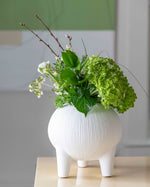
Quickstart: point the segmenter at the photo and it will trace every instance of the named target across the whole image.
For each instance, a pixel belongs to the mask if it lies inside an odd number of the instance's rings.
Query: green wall
[[[0,0],[0,30],[20,30],[23,28],[18,24],[21,22],[26,23],[31,29],[41,30],[45,29],[39,22],[35,17],[35,14],[37,14],[49,25],[51,29],[58,30],[114,30],[115,26],[115,0]]]

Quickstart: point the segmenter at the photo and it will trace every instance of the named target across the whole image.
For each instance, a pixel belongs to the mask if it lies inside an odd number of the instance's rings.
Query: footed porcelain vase
[[[87,161],[95,160],[99,160],[102,176],[112,176],[114,159],[116,147],[121,137],[122,130],[120,121],[118,115],[111,109],[107,110],[100,104],[96,104],[90,112],[86,116],[82,113],[76,110],[76,108],[70,105],[63,108],[56,109],[51,118],[49,123],[48,130],[48,135],[51,142],[56,150],[57,163],[58,177],[68,177],[72,159],[77,161],[79,167],[87,167]]]

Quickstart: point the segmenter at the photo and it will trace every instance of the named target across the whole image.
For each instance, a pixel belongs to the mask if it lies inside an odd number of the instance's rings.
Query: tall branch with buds
[[[67,36],[65,37],[69,39],[69,45],[72,49],[72,44],[71,43],[72,37],[70,35],[66,34],[65,36]]]
[[[59,46],[62,50],[63,52],[64,50],[64,49],[60,43],[57,37],[55,37],[55,36],[50,29],[43,21],[38,15],[35,15],[35,16],[42,24],[49,32],[50,34],[55,40],[58,44]]]
[[[25,27],[25,28],[35,35],[39,40],[47,46],[56,57],[59,57],[59,54],[58,56],[52,48],[51,48],[49,44],[48,44],[42,39],[32,30],[23,23],[22,22],[21,26]]]

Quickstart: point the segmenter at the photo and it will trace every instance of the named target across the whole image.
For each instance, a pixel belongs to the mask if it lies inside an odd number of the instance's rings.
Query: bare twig
[[[88,56],[85,44],[82,38],[81,37],[82,42],[85,52],[85,56]]]
[[[119,65],[123,67],[132,75],[139,85],[143,90],[147,97],[150,99],[150,96],[144,88],[140,82],[136,77],[125,65],[117,63]]]
[[[22,22],[21,26],[25,27],[25,28],[35,35],[38,39],[46,45],[56,57],[59,57],[59,55],[57,55],[54,51],[49,45],[50,44],[48,44],[42,39],[33,31],[23,23]]]
[[[69,45],[72,49],[72,44],[71,43],[72,37],[71,36],[67,34],[66,37],[67,38],[69,39]]]
[[[73,37],[69,36],[69,44],[71,48],[72,46],[71,42],[72,38]]]
[[[62,50],[63,52],[64,50],[64,49],[60,43],[57,37],[55,37],[55,36],[50,29],[43,21],[38,15],[35,15],[35,16],[42,24],[49,32],[51,36],[55,39],[59,46]]]

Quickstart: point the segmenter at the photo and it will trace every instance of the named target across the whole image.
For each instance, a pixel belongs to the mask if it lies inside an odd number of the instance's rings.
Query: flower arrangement
[[[35,93],[39,99],[43,93],[43,89],[47,86],[51,87],[49,84],[45,83],[45,80],[48,79],[54,84],[51,89],[56,95],[55,106],[61,108],[67,105],[72,105],[79,111],[86,115],[92,108],[96,103],[100,103],[107,109],[112,108],[116,109],[119,113],[123,113],[130,108],[134,107],[134,103],[137,98],[136,94],[133,89],[128,82],[128,79],[124,75],[119,66],[115,61],[111,59],[106,57],[102,57],[95,55],[88,57],[87,53],[81,60],[80,60],[76,53],[72,50],[72,42],[71,44],[72,36],[66,35],[69,41],[69,45],[64,49],[57,38],[56,38],[52,32],[39,16],[36,15],[36,18],[44,25],[51,35],[55,40],[62,51],[60,56],[44,41],[33,31],[24,24],[20,24],[23,26],[34,34],[39,40],[45,44],[56,57],[56,61],[51,65],[49,61],[40,63],[38,67],[38,72],[42,75],[29,84],[29,91]]]

